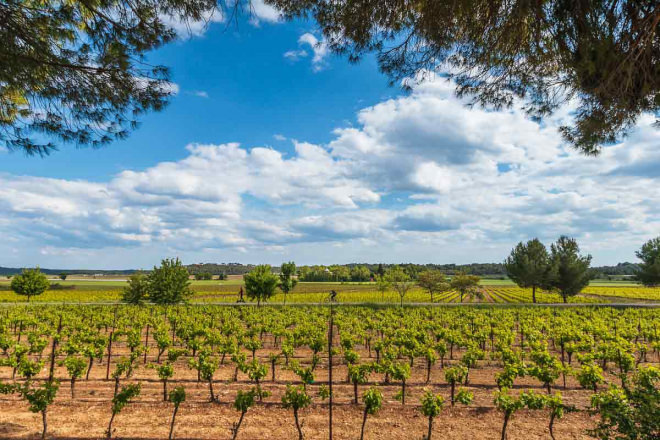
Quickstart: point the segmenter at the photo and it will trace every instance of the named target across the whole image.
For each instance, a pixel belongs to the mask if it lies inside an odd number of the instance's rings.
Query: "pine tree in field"
[[[591,259],[591,255],[584,256],[580,255],[580,249],[575,239],[564,236],[561,236],[556,243],[551,245],[550,265],[546,282],[547,287],[558,292],[562,297],[564,303],[568,303],[568,298],[579,294],[589,283],[592,278],[592,274],[590,270]]]
[[[522,288],[532,288],[532,298],[534,303],[536,303],[536,289],[544,285],[548,275],[549,261],[549,255],[544,245],[536,238],[525,243],[520,242],[512,251],[510,255],[505,261],[505,267],[509,278]]]
[[[648,241],[642,246],[640,250],[636,252],[636,256],[642,261],[639,265],[639,269],[636,274],[637,279],[645,285],[645,286],[652,287],[660,285],[660,237]]]

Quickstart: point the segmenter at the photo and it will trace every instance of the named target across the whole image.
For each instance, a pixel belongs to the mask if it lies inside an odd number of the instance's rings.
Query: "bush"
[[[154,267],[153,271],[147,276],[149,297],[152,302],[159,304],[175,304],[185,302],[193,293],[190,287],[189,275],[187,269],[182,264],[178,258],[176,259],[163,259],[160,267]]]
[[[139,383],[137,384],[132,384],[124,387],[112,398],[112,408],[111,406],[112,413],[106,433],[108,439],[112,438],[112,425],[115,418],[127,404],[139,395],[141,391],[141,387]]]
[[[148,299],[149,293],[149,283],[147,278],[142,272],[137,272],[129,277],[128,285],[124,289],[122,296],[122,301],[132,304],[137,305],[144,303]]]
[[[33,269],[24,269],[20,275],[14,276],[11,282],[10,287],[16,294],[26,296],[29,303],[31,296],[36,296],[41,294],[49,288],[50,284],[46,276],[40,272],[39,268]]]
[[[247,297],[251,300],[257,300],[259,306],[262,301],[266,301],[274,295],[279,282],[278,277],[271,272],[271,267],[268,265],[260,265],[244,276],[245,289]]]
[[[624,388],[613,385],[606,391],[593,395],[591,404],[601,417],[597,427],[589,433],[599,439],[606,440],[613,438],[624,440],[650,440],[659,438],[660,432],[660,369],[653,367],[639,369],[633,377],[632,384],[624,382]]]
[[[232,431],[233,435],[231,440],[235,440],[237,438],[240,427],[243,421],[244,417],[246,413],[255,403],[255,397],[259,392],[253,388],[252,390],[246,391],[239,390],[235,399],[233,406],[237,411],[240,411],[240,417],[238,422],[233,424]]]
[[[73,285],[65,285],[57,283],[53,283],[52,285],[51,283],[48,289],[49,290],[75,290],[77,286]]]

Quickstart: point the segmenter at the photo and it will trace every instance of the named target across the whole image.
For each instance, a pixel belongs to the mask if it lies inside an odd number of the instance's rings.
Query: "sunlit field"
[[[329,293],[333,290],[337,292],[337,301],[341,303],[399,303],[401,299],[395,291],[378,292],[374,283],[347,283],[301,282],[286,298],[286,303],[323,303],[328,301]],[[121,293],[127,282],[120,280],[74,280],[54,282],[52,288],[40,296],[30,299],[35,302],[63,302],[67,303],[104,302],[116,302],[121,300]],[[660,302],[660,288],[649,288],[630,283],[593,282],[579,295],[569,299],[569,303],[617,303]],[[464,303],[532,303],[532,290],[519,288],[508,280],[482,280],[481,295],[462,299]],[[194,292],[191,302],[200,303],[236,303],[242,284],[242,280],[215,281],[192,281],[191,285]],[[403,303],[460,303],[459,293],[452,291],[435,294],[432,301],[429,292],[414,286],[404,297]],[[12,292],[9,288],[9,280],[1,280],[0,285],[0,302],[25,302],[26,298]],[[557,294],[537,290],[536,297],[539,303],[561,303],[563,299]],[[285,302],[284,296],[279,290],[270,302],[277,303]]]

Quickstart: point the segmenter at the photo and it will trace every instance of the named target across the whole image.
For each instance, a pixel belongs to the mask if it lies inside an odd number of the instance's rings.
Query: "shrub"
[[[250,272],[244,275],[244,279],[246,294],[250,300],[256,300],[259,306],[262,301],[266,301],[274,295],[279,282],[278,277],[271,272],[271,267],[268,265],[258,265]]]
[[[4,384],[0,383],[0,394],[10,394],[17,393],[28,402],[30,411],[34,413],[41,413],[43,429],[41,438],[42,440],[46,438],[48,424],[47,421],[47,414],[48,406],[52,404],[59,388],[59,381],[46,381],[41,385],[33,388],[29,382],[22,384]]]
[[[601,417],[597,427],[590,432],[591,435],[603,440],[614,438],[625,440],[645,440],[657,439],[660,432],[660,369],[653,367],[643,367],[638,370],[632,379],[632,383],[624,383],[624,388],[612,384],[607,391],[595,394],[592,398],[591,404]]]
[[[190,287],[189,275],[187,270],[178,258],[176,259],[163,259],[160,267],[154,267],[153,271],[147,276],[149,293],[149,297],[152,302],[159,304],[175,304],[185,302],[193,293]]]
[[[237,438],[240,427],[243,421],[245,415],[249,408],[253,407],[255,402],[255,396],[259,393],[254,388],[246,392],[239,390],[235,399],[233,406],[236,410],[240,411],[240,417],[238,422],[233,424],[232,431],[232,440],[234,440]]]
[[[84,358],[77,356],[67,356],[62,363],[65,366],[70,377],[71,387],[71,398],[74,399],[75,397],[75,393],[74,389],[76,380],[81,377],[85,371],[87,364],[86,360]]]
[[[129,277],[128,284],[123,290],[122,301],[130,304],[139,305],[144,303],[148,299],[149,293],[149,283],[146,275],[140,272],[137,272]]]
[[[10,285],[12,291],[19,295],[27,296],[27,301],[29,302],[31,297],[40,295],[49,288],[50,284],[46,276],[40,272],[39,268],[23,270],[21,274],[14,276]]]

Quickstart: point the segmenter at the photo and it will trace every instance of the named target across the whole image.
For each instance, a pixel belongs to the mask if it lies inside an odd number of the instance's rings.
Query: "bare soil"
[[[495,390],[494,377],[499,367],[487,363],[471,371],[468,389],[474,393],[475,399],[471,407],[449,406],[449,387],[444,382],[444,374],[438,363],[433,368],[430,383],[426,383],[425,364],[417,363],[407,386],[406,406],[393,398],[401,389],[400,383],[382,384],[382,375],[372,375],[369,383],[359,387],[360,394],[370,385],[378,381],[385,398],[382,410],[367,420],[365,439],[419,440],[426,434],[427,420],[419,411],[419,399],[426,388],[442,394],[446,400],[445,410],[434,422],[433,439],[499,439],[503,416],[492,406],[492,395]],[[182,405],[176,418],[175,439],[231,439],[231,428],[240,415],[231,405],[238,389],[249,389],[253,384],[240,372],[238,382],[230,382],[235,368],[227,361],[215,374],[214,391],[219,401],[211,404],[208,383],[196,381],[196,372],[179,362],[175,371],[175,380],[169,381],[168,388],[184,384],[188,398]],[[71,399],[70,384],[63,369],[58,368],[55,375],[62,380],[57,400],[48,410],[49,439],[103,439],[110,416],[110,401],[113,395],[114,381],[105,379],[106,363],[94,365],[89,381],[81,380],[76,383],[76,399]],[[163,387],[153,370],[141,366],[130,380],[122,380],[121,384],[142,382],[142,392],[138,399],[126,407],[115,419],[113,438],[128,439],[167,439],[173,406],[162,400]],[[298,439],[292,412],[282,408],[280,402],[287,383],[298,381],[297,376],[277,365],[275,382],[270,382],[270,372],[262,387],[273,394],[247,412],[238,439]],[[358,439],[364,407],[353,404],[354,387],[346,382],[346,367],[338,364],[333,370],[335,398],[333,432],[335,439]],[[29,412],[25,402],[10,395],[0,398],[0,439],[40,439],[42,416]],[[565,390],[561,385],[554,389],[562,391],[565,403],[574,404],[583,411],[568,414],[554,424],[556,439],[578,439],[589,438],[585,431],[594,426],[595,421],[586,410],[590,393],[580,388],[570,376]],[[301,413],[305,439],[328,439],[328,405],[316,396],[319,384],[328,379],[326,365],[320,365],[316,371],[317,384],[309,386],[309,392],[315,397],[314,404]],[[515,415],[507,431],[508,440],[549,439],[548,423],[549,417],[545,411],[521,411]],[[544,392],[535,379],[524,378],[517,380],[514,392],[527,388]],[[0,368],[1,381],[10,381],[11,371],[7,368]]]
[[[468,389],[474,393],[474,402],[468,407],[461,406],[451,407],[449,401],[450,392],[439,361],[432,367],[430,381],[426,381],[426,362],[417,358],[406,386],[406,405],[394,398],[401,389],[401,383],[384,384],[382,374],[372,374],[368,383],[359,386],[359,396],[370,385],[378,384],[384,395],[384,405],[379,413],[368,418],[365,439],[421,440],[426,434],[428,420],[420,413],[419,399],[427,389],[445,396],[445,409],[434,422],[433,439],[501,439],[502,416],[494,407],[495,375],[501,368],[495,361],[480,361],[478,367],[470,370]],[[237,382],[231,381],[235,369],[229,358],[215,372],[213,386],[218,402],[210,402],[209,383],[197,381],[197,372],[189,368],[185,356],[175,363],[174,380],[169,380],[168,389],[181,384],[186,388],[187,398],[177,414],[174,438],[179,439],[232,439],[231,429],[240,414],[231,406],[238,390],[246,390],[255,385],[243,373],[239,373]],[[107,359],[104,354],[103,362],[94,361],[89,380],[81,379],[76,382],[76,397],[71,399],[70,384],[65,368],[58,365],[54,376],[62,381],[56,402],[48,410],[49,439],[104,439],[109,417],[115,381],[106,379]],[[122,379],[121,385],[138,382],[142,383],[142,391],[137,400],[129,404],[115,419],[113,439],[167,439],[173,408],[172,404],[163,401],[163,385],[154,370],[146,366],[156,361],[156,350],[151,340],[146,364],[141,360],[131,379]],[[281,399],[288,383],[300,383],[299,377],[279,363],[276,368],[276,380],[272,382],[268,354],[280,349],[274,347],[270,335],[255,356],[270,369],[261,386],[273,394],[249,410],[239,432],[238,439],[298,439],[292,411],[282,408]],[[334,384],[333,439],[359,439],[364,407],[353,403],[354,386],[346,382],[347,370],[337,355],[333,372]],[[557,440],[590,438],[586,431],[594,427],[596,420],[588,411],[591,390],[582,389],[574,377],[568,376],[565,388],[561,377],[551,391],[561,391],[565,404],[574,405],[578,410],[555,422],[554,433]],[[17,397],[0,395],[0,439],[36,439],[41,437],[41,415],[29,412],[26,402]],[[316,383],[307,387],[315,402],[301,413],[305,439],[328,439],[328,404],[317,396],[320,384],[328,382],[327,352],[315,372]],[[507,440],[551,439],[548,428],[549,416],[548,411],[521,411],[516,413],[507,430]],[[530,389],[543,393],[547,392],[535,378],[517,378],[512,393]],[[118,357],[129,354],[123,343],[113,344],[111,372]],[[313,356],[309,349],[298,348],[295,356],[303,365]],[[11,382],[11,367],[0,367],[0,382]],[[362,362],[376,361],[363,346],[358,349]],[[48,349],[42,354],[46,364],[37,380],[44,380],[48,374]],[[613,374],[605,374],[607,381],[618,382]],[[454,357],[459,360],[462,353],[455,349]],[[657,363],[657,355],[649,355],[649,359]],[[445,366],[458,361],[445,361]]]

